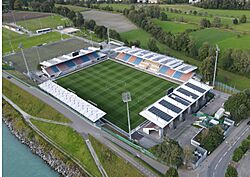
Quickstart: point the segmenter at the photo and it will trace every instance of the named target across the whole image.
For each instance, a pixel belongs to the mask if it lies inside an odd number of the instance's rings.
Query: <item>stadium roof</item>
[[[106,113],[100,109],[96,107],[84,100],[79,97],[75,94],[69,91],[55,83],[49,80],[39,85],[39,87],[45,91],[61,101],[76,111],[81,114],[85,117],[89,119],[90,121],[95,122],[104,116]]]
[[[200,82],[193,79],[191,79],[186,82],[175,89],[174,89],[172,93],[163,97],[151,105],[141,112],[140,111],[140,115],[144,117],[158,126],[162,128],[166,126],[180,115],[186,110],[194,103],[211,89],[211,87],[205,84]]]
[[[41,62],[40,65],[45,66],[43,67],[48,67],[71,60],[78,57],[91,53],[99,50],[99,48],[89,47],[86,49],[81,49],[80,51],[76,51],[68,54],[67,55],[63,55],[49,60]]]
[[[129,48],[131,47],[121,46],[123,47],[119,47],[112,49],[116,52],[121,52],[129,54],[137,57],[151,61],[164,65],[181,72],[186,74],[193,71],[198,68],[195,66],[190,65],[186,64],[183,63],[183,60],[176,59],[176,58],[160,54],[146,50],[139,48],[135,47]]]

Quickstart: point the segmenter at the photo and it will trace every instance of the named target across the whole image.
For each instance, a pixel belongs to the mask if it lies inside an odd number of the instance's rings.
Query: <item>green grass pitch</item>
[[[114,124],[126,131],[128,130],[127,124],[127,120],[126,105],[122,102],[122,98],[121,96],[124,91],[131,91],[132,100],[129,104],[130,109],[131,123],[131,127],[134,128],[144,121],[145,119],[139,115],[139,112],[160,98],[165,95],[167,89],[171,87],[176,87],[176,85],[163,79],[159,78],[124,65],[110,60],[98,64],[90,67],[57,80],[57,83],[65,88],[68,88],[74,91],[79,96],[85,100],[89,100],[97,104],[97,107],[101,109],[108,114],[104,117]]]

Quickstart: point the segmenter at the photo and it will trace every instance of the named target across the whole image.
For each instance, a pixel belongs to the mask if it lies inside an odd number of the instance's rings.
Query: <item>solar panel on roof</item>
[[[188,106],[191,102],[173,93],[170,95],[171,98],[180,103],[186,106]]]
[[[181,88],[180,88],[176,90],[183,94],[190,97],[190,95],[193,99],[197,99],[199,97],[197,95],[190,92],[185,89]]]
[[[162,111],[154,106],[152,107],[148,110],[148,111],[152,113],[166,121],[169,122],[173,117]]]
[[[182,109],[178,107],[163,99],[164,100],[162,100],[158,103],[165,107],[171,110],[176,113],[180,113],[182,110]]]
[[[199,87],[193,84],[188,82],[189,83],[184,84],[187,86],[201,93],[204,93],[206,90]]]
[[[191,68],[191,66],[186,66],[182,68],[179,70],[183,71],[187,70]]]

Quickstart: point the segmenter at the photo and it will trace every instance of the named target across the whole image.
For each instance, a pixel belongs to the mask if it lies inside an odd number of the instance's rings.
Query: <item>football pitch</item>
[[[101,109],[108,114],[104,118],[126,131],[128,131],[127,120],[126,106],[122,99],[122,93],[126,91],[130,91],[131,93],[132,100],[129,104],[131,121],[131,128],[133,129],[145,120],[144,118],[139,115],[139,112],[160,98],[165,95],[167,89],[171,87],[176,87],[176,85],[170,82],[165,80],[137,70],[114,61],[109,60],[90,67],[77,72],[65,77],[61,78],[56,81],[57,83],[65,88],[68,88],[72,90],[79,96],[85,100],[93,102]]]

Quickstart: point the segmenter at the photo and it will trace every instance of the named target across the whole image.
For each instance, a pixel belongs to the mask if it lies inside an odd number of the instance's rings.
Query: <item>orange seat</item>
[[[171,76],[174,74],[175,70],[171,69],[169,69],[166,73],[166,75]]]
[[[190,73],[184,74],[184,75],[180,77],[180,80],[186,81],[190,79],[193,75],[193,73],[191,71]]]

